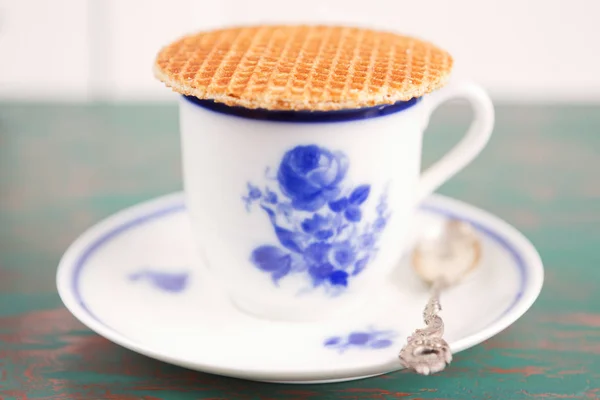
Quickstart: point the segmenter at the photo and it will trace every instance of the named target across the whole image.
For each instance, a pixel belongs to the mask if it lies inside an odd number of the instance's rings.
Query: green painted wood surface
[[[345,399],[489,399],[512,400],[536,398],[600,399],[600,153],[600,106],[497,106],[497,125],[489,146],[476,161],[438,191],[462,199],[495,213],[524,232],[540,250],[547,272],[545,286],[538,301],[527,314],[507,330],[473,349],[460,353],[448,370],[429,378],[402,371],[364,380],[337,384],[302,386],[262,384],[198,373],[155,361],[121,348],[86,329],[65,310],[56,293],[54,279],[57,262],[68,245],[83,229],[126,206],[181,188],[177,111],[174,105],[99,105],[0,104],[0,399]],[[470,113],[458,106],[447,106],[436,113],[425,141],[425,163],[430,163],[455,142],[465,128]]]

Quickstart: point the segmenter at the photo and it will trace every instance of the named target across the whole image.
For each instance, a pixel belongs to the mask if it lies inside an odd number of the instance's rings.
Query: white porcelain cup
[[[216,279],[238,308],[253,315],[271,319],[294,320],[317,320],[348,312],[383,283],[402,255],[411,216],[420,201],[475,158],[487,143],[493,129],[494,113],[490,99],[480,87],[471,83],[451,85],[418,99],[375,108],[326,112],[288,112],[245,109],[182,96],[180,103],[184,189],[194,232],[199,249]],[[421,174],[422,135],[432,112],[439,104],[451,98],[466,98],[474,110],[474,119],[465,137],[437,163]]]

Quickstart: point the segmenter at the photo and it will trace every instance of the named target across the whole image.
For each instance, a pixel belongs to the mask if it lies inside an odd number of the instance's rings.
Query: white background
[[[161,101],[173,99],[174,95],[153,78],[151,71],[154,56],[160,47],[184,33],[227,24],[267,22],[339,22],[391,29],[431,40],[450,51],[456,59],[455,78],[469,77],[484,85],[496,100],[560,102],[600,101],[600,1],[590,0],[266,0],[0,0],[0,100],[130,100]]]

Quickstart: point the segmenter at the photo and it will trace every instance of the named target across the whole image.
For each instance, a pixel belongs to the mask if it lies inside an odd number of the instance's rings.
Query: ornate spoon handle
[[[426,375],[432,374],[443,370],[447,364],[451,363],[452,355],[448,343],[442,338],[444,331],[444,324],[442,319],[437,313],[442,310],[439,298],[441,290],[445,287],[444,280],[436,280],[432,286],[430,298],[423,312],[423,318],[426,325],[425,329],[418,329],[407,339],[407,343],[402,349],[399,354],[400,362],[407,368],[412,369],[421,374]]]

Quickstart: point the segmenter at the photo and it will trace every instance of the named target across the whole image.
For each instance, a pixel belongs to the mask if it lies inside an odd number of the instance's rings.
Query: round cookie
[[[201,32],[185,36],[161,49],[156,58],[154,69],[155,76],[176,92],[233,106],[274,110],[306,110],[323,111],[369,107],[409,100],[442,87],[446,82],[452,69],[453,59],[447,52],[428,42],[394,33],[363,28],[339,26],[280,25],[263,25],[230,28]]]

